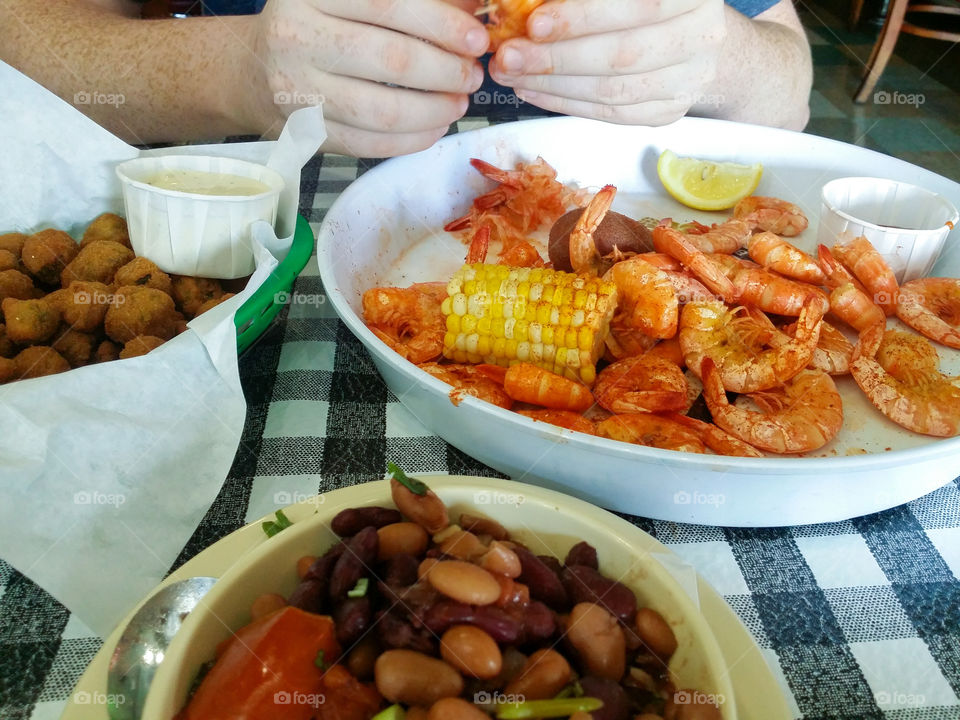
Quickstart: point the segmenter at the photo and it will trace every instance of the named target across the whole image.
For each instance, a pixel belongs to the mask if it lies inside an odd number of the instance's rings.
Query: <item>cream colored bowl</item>
[[[464,480],[426,476],[422,477],[448,505],[454,518],[464,510],[495,518],[535,551],[563,557],[572,545],[584,539],[597,549],[602,572],[631,586],[641,605],[655,609],[669,621],[679,643],[669,667],[678,687],[690,688],[723,700],[720,707],[725,720],[736,720],[737,715],[729,673],[717,642],[694,602],[660,562],[630,539],[645,535],[634,526],[599,508],[559,493],[510,481],[489,479]],[[185,703],[191,684],[202,664],[213,658],[217,644],[250,621],[249,609],[255,597],[272,591],[287,595],[297,586],[296,560],[303,555],[317,555],[337,540],[328,527],[332,518],[345,507],[391,504],[388,482],[377,481],[318,497],[317,514],[288,528],[240,559],[218,582],[182,626],[155,677],[143,715],[143,720],[171,720]]]

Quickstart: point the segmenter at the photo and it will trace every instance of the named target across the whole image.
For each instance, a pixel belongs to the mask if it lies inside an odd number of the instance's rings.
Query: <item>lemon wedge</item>
[[[689,157],[680,157],[670,150],[664,150],[658,160],[657,173],[665,189],[677,200],[687,206],[699,210],[711,211],[731,208],[740,200],[752,193],[758,185],[763,169],[761,164],[746,165],[729,162],[715,162]]]

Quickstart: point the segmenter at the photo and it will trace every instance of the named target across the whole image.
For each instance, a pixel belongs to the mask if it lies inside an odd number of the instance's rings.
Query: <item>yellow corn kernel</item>
[[[512,317],[508,317],[504,319],[504,337],[509,340],[514,339],[514,329],[516,324],[516,320]]]
[[[549,325],[544,325],[542,329],[541,335],[542,341],[546,344],[554,344],[555,340],[555,324]]]
[[[504,353],[506,357],[511,359],[516,358],[517,346],[517,341],[506,337],[505,342]]]
[[[589,293],[586,290],[580,289],[576,290],[573,296],[573,304],[575,308],[579,309],[583,309],[586,305]]]
[[[479,336],[475,332],[470,334],[466,335],[466,339],[465,344],[467,352],[472,355],[477,355],[479,351],[478,350]]]
[[[465,314],[462,318],[460,332],[469,334],[476,331],[477,323],[477,318],[470,314]]]
[[[530,342],[522,341],[517,343],[517,359],[523,362],[528,362],[530,358]]]
[[[477,344],[477,352],[485,357],[491,356],[493,349],[493,341],[489,334],[481,332]]]
[[[514,324],[513,333],[514,338],[519,341],[528,341],[528,333],[529,323],[525,320],[516,320]]]
[[[499,337],[494,340],[493,347],[493,354],[498,360],[506,357],[506,341],[504,337]]]

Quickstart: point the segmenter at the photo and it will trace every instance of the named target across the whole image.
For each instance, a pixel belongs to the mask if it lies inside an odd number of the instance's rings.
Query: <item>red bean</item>
[[[402,515],[397,509],[372,506],[371,507],[351,508],[340,511],[331,522],[331,528],[333,532],[342,537],[352,536],[364,528],[370,526],[377,528],[390,524],[402,521]]]
[[[562,576],[564,586],[568,592],[573,603],[587,602],[600,604],[621,621],[627,624],[632,624],[637,608],[637,601],[633,591],[621,583],[607,578],[597,571],[582,565],[576,565],[564,569]]]
[[[339,599],[345,597],[347,592],[354,588],[361,577],[365,577],[376,561],[378,548],[378,539],[377,530],[369,525],[347,541],[345,549],[337,560],[330,575],[329,596],[333,599]]]
[[[592,720],[630,720],[630,708],[629,699],[625,691],[617,681],[594,676],[587,676],[580,679],[580,684],[585,696],[600,698],[603,702],[603,707],[598,710],[591,711]]]
[[[326,585],[329,581],[329,577],[337,560],[343,552],[345,548],[344,543],[340,542],[333,546],[322,556],[315,561],[307,571],[303,579],[310,579],[322,581]]]
[[[581,565],[589,567],[595,570],[599,569],[598,558],[596,549],[583,540],[573,546],[569,551],[564,562],[565,566]]]
[[[522,572],[518,579],[522,583],[528,586],[532,597],[543,602],[554,610],[562,611],[568,607],[569,603],[567,593],[557,574],[545,564],[543,560],[522,546],[517,545],[513,549],[519,558],[522,566]]]
[[[325,598],[326,582],[318,580],[306,579],[299,584],[290,596],[287,601],[290,606],[296,607],[307,612],[318,613],[322,613],[324,608]]]
[[[396,615],[392,612],[382,612],[378,616],[376,621],[378,638],[385,647],[397,649],[410,649],[429,654],[436,653],[436,636],[429,630],[423,627],[416,628],[407,620]]]
[[[553,636],[557,628],[556,615],[546,605],[538,601],[531,601],[526,607],[521,610],[522,626],[520,638],[520,643],[527,644],[543,641]]]
[[[433,633],[441,634],[454,625],[462,624],[473,625],[485,631],[498,643],[507,644],[515,642],[520,635],[521,623],[499,608],[491,606],[477,607],[451,601],[441,600],[428,609],[423,619],[424,626]]]
[[[372,607],[369,595],[358,598],[348,598],[337,606],[333,614],[336,631],[337,639],[341,646],[348,647],[361,637],[368,629],[372,620]]]
[[[386,584],[395,587],[403,587],[411,585],[417,581],[418,577],[419,560],[411,554],[402,553],[393,557],[388,561],[384,565],[383,579]]]

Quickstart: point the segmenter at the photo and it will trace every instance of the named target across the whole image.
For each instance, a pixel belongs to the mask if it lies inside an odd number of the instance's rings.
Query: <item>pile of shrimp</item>
[[[589,200],[568,239],[572,270],[616,283],[619,303],[606,337],[605,364],[592,388],[522,361],[507,368],[489,364],[463,365],[441,361],[445,323],[440,307],[444,284],[424,283],[408,288],[374,288],[364,296],[365,321],[377,335],[410,361],[454,387],[453,401],[468,394],[537,420],[584,433],[658,448],[749,457],[815,452],[835,438],[843,425],[843,406],[834,378],[848,375],[884,417],[916,433],[944,437],[960,434],[960,380],[940,373],[936,343],[960,349],[960,278],[922,278],[899,286],[891,267],[865,237],[817,250],[816,258],[789,242],[809,224],[799,207],[778,198],[751,196],[737,204],[730,219],[710,226],[678,225],[666,217],[653,230],[654,252],[599,256],[593,236],[612,203],[617,189],[607,185]],[[506,216],[514,228],[515,207],[536,207],[538,190],[517,181],[508,194],[515,206],[491,205],[450,224],[474,229],[467,261],[484,262],[494,216]],[[543,172],[542,161],[513,171],[480,171],[501,182]],[[523,252],[522,262],[500,260],[501,264],[549,265],[535,250]],[[917,333],[887,328],[888,318],[895,316]],[[529,220],[531,228],[552,222],[562,211]],[[696,403],[709,411],[709,422],[688,415]]]

